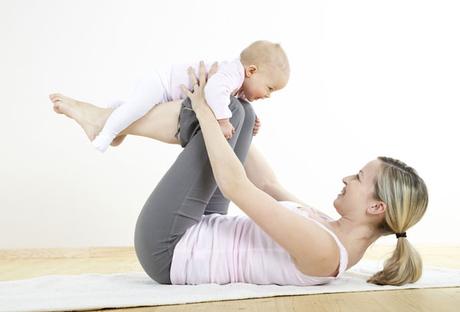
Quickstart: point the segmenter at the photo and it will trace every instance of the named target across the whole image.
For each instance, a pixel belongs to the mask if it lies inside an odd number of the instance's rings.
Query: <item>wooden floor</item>
[[[442,288],[364,292],[273,297],[256,299],[233,300],[181,305],[174,305],[117,309],[106,309],[97,311],[163,311],[167,312],[188,311],[261,311],[265,312],[286,311],[402,311],[460,311],[460,286],[452,288]],[[54,249],[0,250],[0,281],[28,278],[51,274],[111,273],[133,271],[142,271],[132,247],[121,248]],[[433,265],[460,269],[460,246],[425,246],[416,246],[423,258],[425,265]],[[386,258],[392,250],[392,247],[375,245],[368,249],[364,259],[378,260]]]

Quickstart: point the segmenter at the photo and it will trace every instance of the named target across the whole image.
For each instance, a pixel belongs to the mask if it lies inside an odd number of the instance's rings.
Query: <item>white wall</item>
[[[458,135],[460,131],[458,116],[460,75],[459,6],[458,1],[227,1],[0,1],[0,121],[1,132],[0,175],[0,248],[28,248],[132,245],[135,222],[145,200],[181,150],[179,146],[168,145],[144,138],[129,137],[121,147],[102,154],[94,150],[77,124],[63,116],[55,114],[47,97],[49,93],[59,92],[97,105],[107,99],[126,95],[138,75],[159,64],[192,60],[220,60],[238,55],[241,49],[254,40],[265,39],[281,42],[288,54],[292,68],[292,75],[288,86],[268,100],[254,103],[254,107],[262,122],[262,127],[254,142],[264,153],[287,188],[312,205],[337,218],[332,202],[342,187],[341,177],[358,171],[368,161],[380,155],[396,157],[415,167],[429,186],[430,202],[426,217],[407,233],[413,243],[459,244],[460,207],[457,201],[460,171]],[[230,214],[242,213],[236,207],[231,206]],[[395,243],[393,236],[380,242]]]

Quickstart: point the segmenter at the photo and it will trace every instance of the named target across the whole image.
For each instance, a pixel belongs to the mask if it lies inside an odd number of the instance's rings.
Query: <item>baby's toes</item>
[[[60,100],[62,101],[64,98],[64,96],[63,95],[58,93],[55,93],[50,95],[50,99],[54,102]]]
[[[57,113],[62,113],[60,102],[55,102],[53,106],[53,110]]]

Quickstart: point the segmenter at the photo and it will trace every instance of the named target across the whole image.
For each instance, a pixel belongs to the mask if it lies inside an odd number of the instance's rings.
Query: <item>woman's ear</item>
[[[257,70],[257,66],[255,65],[250,65],[245,68],[245,74],[247,78],[251,77]]]
[[[382,201],[376,201],[372,203],[371,204],[367,210],[370,214],[379,214],[384,213],[387,208],[387,204]]]

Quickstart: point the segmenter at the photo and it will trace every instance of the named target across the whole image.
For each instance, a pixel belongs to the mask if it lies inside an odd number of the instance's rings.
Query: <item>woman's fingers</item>
[[[218,69],[218,63],[216,62],[214,62],[210,68],[208,72],[208,73],[207,77],[208,79],[216,73]]]
[[[195,75],[194,69],[191,67],[190,66],[187,70],[192,87],[196,86],[197,82],[197,79]]]
[[[192,84],[194,91],[196,91],[203,87],[206,83],[207,78],[206,77],[206,69],[205,65],[203,61],[200,61],[199,65],[198,78],[196,77],[194,69],[191,67],[188,68],[188,72],[190,80],[191,85]]]
[[[186,97],[190,97],[192,94],[187,88],[185,85],[180,85],[180,87],[183,93]]]
[[[205,65],[203,61],[200,61],[199,68],[199,82],[200,86],[203,86],[206,82],[206,70]]]
[[[218,63],[214,62],[210,68],[209,72],[207,74],[205,65],[203,61],[200,61],[199,66],[198,74],[198,78],[197,78],[194,70],[191,66],[187,69],[190,80],[190,82],[193,87],[194,91],[197,91],[200,87],[205,85],[208,79],[218,71]]]

